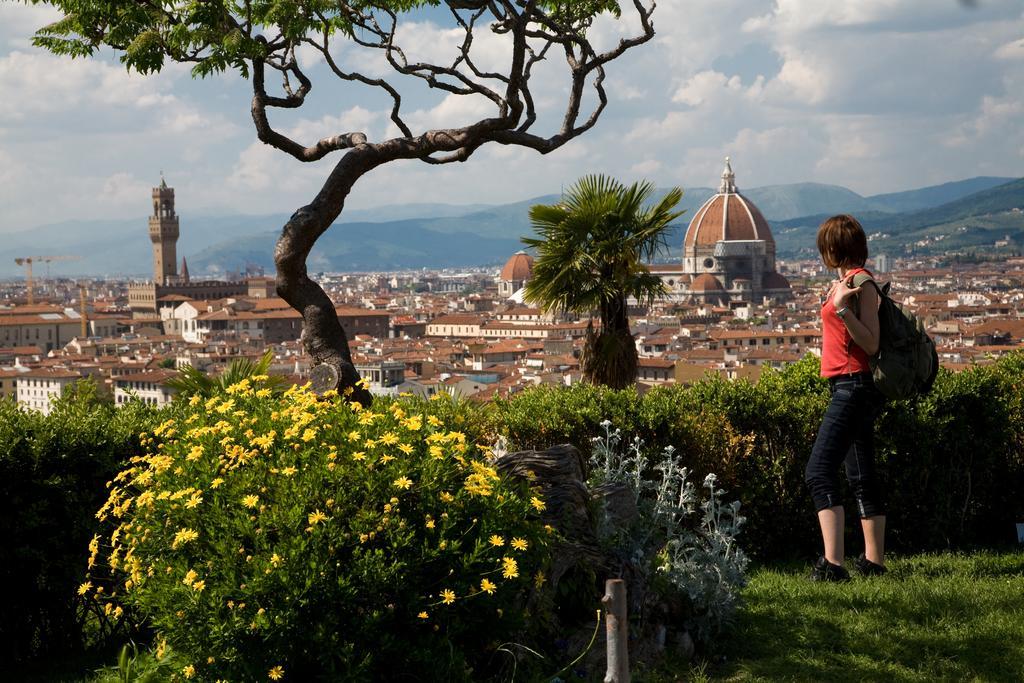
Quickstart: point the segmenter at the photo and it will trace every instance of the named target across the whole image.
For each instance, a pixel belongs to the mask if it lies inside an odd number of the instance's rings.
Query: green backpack
[[[927,394],[931,389],[937,374],[939,363],[935,344],[927,334],[923,323],[906,307],[893,301],[888,295],[892,283],[885,283],[881,288],[868,274],[860,273],[854,276],[853,284],[855,288],[869,281],[878,292],[880,299],[879,311],[880,335],[879,349],[869,360],[875,385],[887,398],[895,400],[906,399],[919,395]],[[855,302],[854,309],[856,314],[857,307]]]

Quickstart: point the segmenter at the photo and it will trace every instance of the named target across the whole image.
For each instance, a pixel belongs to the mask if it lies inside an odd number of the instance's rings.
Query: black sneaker
[[[844,582],[850,580],[850,575],[843,566],[830,563],[824,556],[820,556],[814,565],[811,573],[809,577],[811,581],[834,582]]]
[[[862,552],[855,561],[854,563],[857,570],[863,577],[880,576],[887,572],[886,568],[871,561],[866,559],[865,555]]]

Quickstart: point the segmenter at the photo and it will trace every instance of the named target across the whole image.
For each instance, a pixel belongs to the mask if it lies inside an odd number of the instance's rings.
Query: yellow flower
[[[272,445],[276,436],[276,430],[272,430],[263,436],[253,437],[250,441],[251,445],[260,447],[266,449]]]
[[[201,396],[197,394],[196,394],[189,399],[189,405],[193,407],[197,405],[201,400]]]
[[[425,525],[427,529],[434,529],[435,527],[435,521],[432,519],[427,519]]]
[[[430,617],[426,611],[422,611],[417,615],[419,619],[427,620]]]
[[[190,461],[194,461],[200,459],[204,453],[204,448],[200,445],[194,445],[186,456],[186,460]]]
[[[188,501],[186,501],[185,506],[188,509],[193,509],[199,505],[203,500],[202,495],[198,492],[194,492],[190,497]]]
[[[293,476],[297,472],[297,468],[293,466],[289,466],[281,470],[281,474],[285,476]]]
[[[364,451],[357,451],[352,454],[352,458],[357,461],[364,460],[366,456]]]
[[[489,538],[489,542],[492,546],[496,547],[500,547],[504,546],[505,542],[502,536],[494,534]]]
[[[516,550],[522,551],[526,550],[528,546],[528,542],[524,539],[516,537],[511,541],[511,546]]]
[[[317,432],[316,428],[307,428],[304,432],[301,438],[304,442],[308,442],[316,438]]]
[[[456,595],[451,589],[445,589],[441,592],[441,596],[443,604],[448,605],[454,603],[456,599]]]
[[[422,421],[421,417],[417,416],[412,416],[405,421],[403,426],[412,431],[417,431],[421,429],[422,425]]]
[[[182,581],[186,586],[191,586],[197,581],[198,575],[193,569],[189,569]]]
[[[213,480],[210,485],[211,489],[215,489],[219,487],[219,486],[223,484],[224,480],[223,478],[218,477]]]
[[[187,679],[191,679],[195,674],[195,668],[192,664],[185,666],[182,670],[182,675]]]
[[[361,435],[359,431],[350,431],[348,435],[348,440],[351,442],[355,442],[361,440]]]
[[[496,589],[496,585],[488,579],[484,578],[481,582],[480,586],[481,590],[489,594],[493,594]]]
[[[270,559],[272,566],[277,567],[282,563],[282,559],[277,553],[273,553]]]
[[[235,404],[234,399],[229,399],[216,408],[216,411],[221,414],[225,414],[231,412],[234,408]]]
[[[442,425],[442,421],[434,415],[429,415],[427,418],[428,424],[434,427],[439,427]]]
[[[379,440],[382,443],[386,445],[393,445],[397,444],[399,440],[398,436],[391,432],[387,432],[381,436]]]
[[[284,670],[282,666],[276,666],[269,670],[268,675],[270,679],[275,681],[280,680],[284,677]]]
[[[91,581],[86,581],[79,586],[78,591],[78,595],[83,596],[87,594],[91,590],[92,586]]]
[[[502,558],[503,571],[502,572],[504,578],[509,579],[516,578],[518,575],[518,568],[517,561],[513,558],[507,556]]]
[[[476,495],[484,497],[490,496],[493,491],[491,484],[483,475],[476,473],[472,473],[466,479],[464,485],[465,490],[472,495]]]
[[[400,444],[396,447],[405,454],[408,455],[412,453],[414,449],[411,445],[407,444]]]
[[[454,500],[454,496],[449,492],[445,491],[440,494],[440,497],[443,502],[450,502]]]
[[[432,458],[437,459],[443,459],[443,450],[440,446],[436,445],[431,445],[428,449],[429,454]]]
[[[546,509],[546,505],[544,501],[537,496],[533,496],[530,501],[531,505],[538,511],[542,511]]]
[[[229,394],[235,394],[242,393],[249,389],[250,385],[250,381],[247,377],[234,384],[228,387],[225,391]]]
[[[248,495],[242,498],[242,504],[248,508],[254,508],[258,506],[259,500],[258,495]]]
[[[198,538],[198,534],[194,529],[186,528],[178,531],[175,536],[172,543],[172,549],[176,549],[180,546],[195,540]]]
[[[311,526],[315,525],[327,519],[328,518],[326,514],[319,510],[316,510],[308,515],[308,524]]]
[[[542,587],[546,581],[546,577],[542,571],[537,571],[534,578],[534,585],[538,588]]]
[[[269,388],[261,388],[254,393],[257,398],[266,398],[270,396],[272,392]]]
[[[123,614],[124,610],[121,606],[117,606],[113,611],[113,614],[114,618],[120,618]]]
[[[403,476],[394,481],[393,484],[397,487],[401,489],[409,489],[413,484],[412,480],[407,477]]]
[[[199,580],[193,583],[191,587],[197,592],[201,592],[205,587],[205,581]]]

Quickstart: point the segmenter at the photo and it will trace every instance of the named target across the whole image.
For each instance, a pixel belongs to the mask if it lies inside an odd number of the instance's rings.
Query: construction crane
[[[86,305],[87,288],[84,282],[80,282],[79,285],[80,307],[81,331],[81,340],[83,341],[88,338],[88,321]]]
[[[61,256],[39,256],[15,258],[15,263],[20,266],[24,265],[26,269],[27,301],[28,305],[34,305],[33,279],[32,270],[33,263],[46,263],[47,265],[51,262],[60,261],[78,260],[82,256],[72,255],[65,255]]]

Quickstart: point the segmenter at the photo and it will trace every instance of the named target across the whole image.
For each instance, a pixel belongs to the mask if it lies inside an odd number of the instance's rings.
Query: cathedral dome
[[[767,222],[756,206],[748,199],[739,193],[734,182],[734,177],[728,157],[719,192],[706,201],[696,213],[688,228],[684,241],[684,248],[691,248],[697,246],[712,246],[721,241],[750,240],[764,240],[769,250],[774,254],[774,240]]]
[[[504,281],[524,281],[529,279],[532,272],[533,257],[527,254],[523,251],[518,251],[509,259],[503,268],[500,275],[500,279]]]
[[[769,272],[764,275],[762,286],[766,289],[790,289],[790,283],[784,276],[776,272]]]
[[[718,278],[708,273],[703,273],[694,278],[690,288],[692,292],[724,291],[724,287]]]

